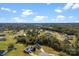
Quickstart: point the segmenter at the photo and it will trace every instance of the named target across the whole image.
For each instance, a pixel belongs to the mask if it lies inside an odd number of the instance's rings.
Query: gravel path
[[[54,54],[49,54],[45,52],[43,48],[41,48],[40,51],[41,51],[39,55],[40,56],[58,56]]]

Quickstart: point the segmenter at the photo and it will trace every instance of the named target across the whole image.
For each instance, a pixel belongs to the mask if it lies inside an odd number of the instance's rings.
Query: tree
[[[18,36],[17,38],[17,42],[15,43],[20,43],[28,45],[29,41],[28,40],[25,36]]]

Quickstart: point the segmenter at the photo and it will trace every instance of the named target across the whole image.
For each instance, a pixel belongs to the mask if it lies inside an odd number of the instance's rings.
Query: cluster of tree
[[[79,50],[77,46],[77,42],[76,44],[77,41],[75,43],[75,44],[71,44],[68,40],[66,43],[63,41],[58,40],[56,37],[52,37],[54,36],[50,34],[49,36],[48,33],[39,37],[38,38],[39,33],[33,30],[34,31],[29,31],[31,30],[27,31],[26,36],[18,36],[17,39],[17,43],[22,43],[26,45],[32,44],[33,45],[37,43],[41,45],[45,45],[53,48],[58,51],[62,51],[68,53],[70,55],[79,55],[78,51],[79,53]]]

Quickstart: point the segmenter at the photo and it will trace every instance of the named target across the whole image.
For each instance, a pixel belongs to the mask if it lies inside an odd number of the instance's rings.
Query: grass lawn
[[[6,33],[6,41],[0,41],[0,50],[3,50],[1,49],[6,50],[7,48],[7,47],[10,43],[15,44],[13,45],[17,48],[16,49],[11,51],[6,54],[6,56],[26,56],[27,55],[28,56],[30,54],[26,54],[23,52],[24,48],[27,48],[22,44],[16,44],[16,39],[13,39],[12,36],[13,35],[10,31],[9,33]]]
[[[29,56],[29,54],[23,52],[24,48],[27,48],[22,44],[15,44],[16,49],[13,50],[7,53],[6,56]]]
[[[0,41],[0,49],[6,49],[8,45],[8,44],[13,43],[13,44],[17,41],[10,36],[11,35],[6,34],[6,35],[5,39],[6,37],[6,41]]]
[[[36,49],[35,53],[34,51],[33,53],[37,55],[39,55],[40,51],[39,49]]]

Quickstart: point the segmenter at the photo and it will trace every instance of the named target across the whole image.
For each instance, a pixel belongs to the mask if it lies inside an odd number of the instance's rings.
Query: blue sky
[[[0,23],[79,23],[79,4],[77,3],[0,3]]]

